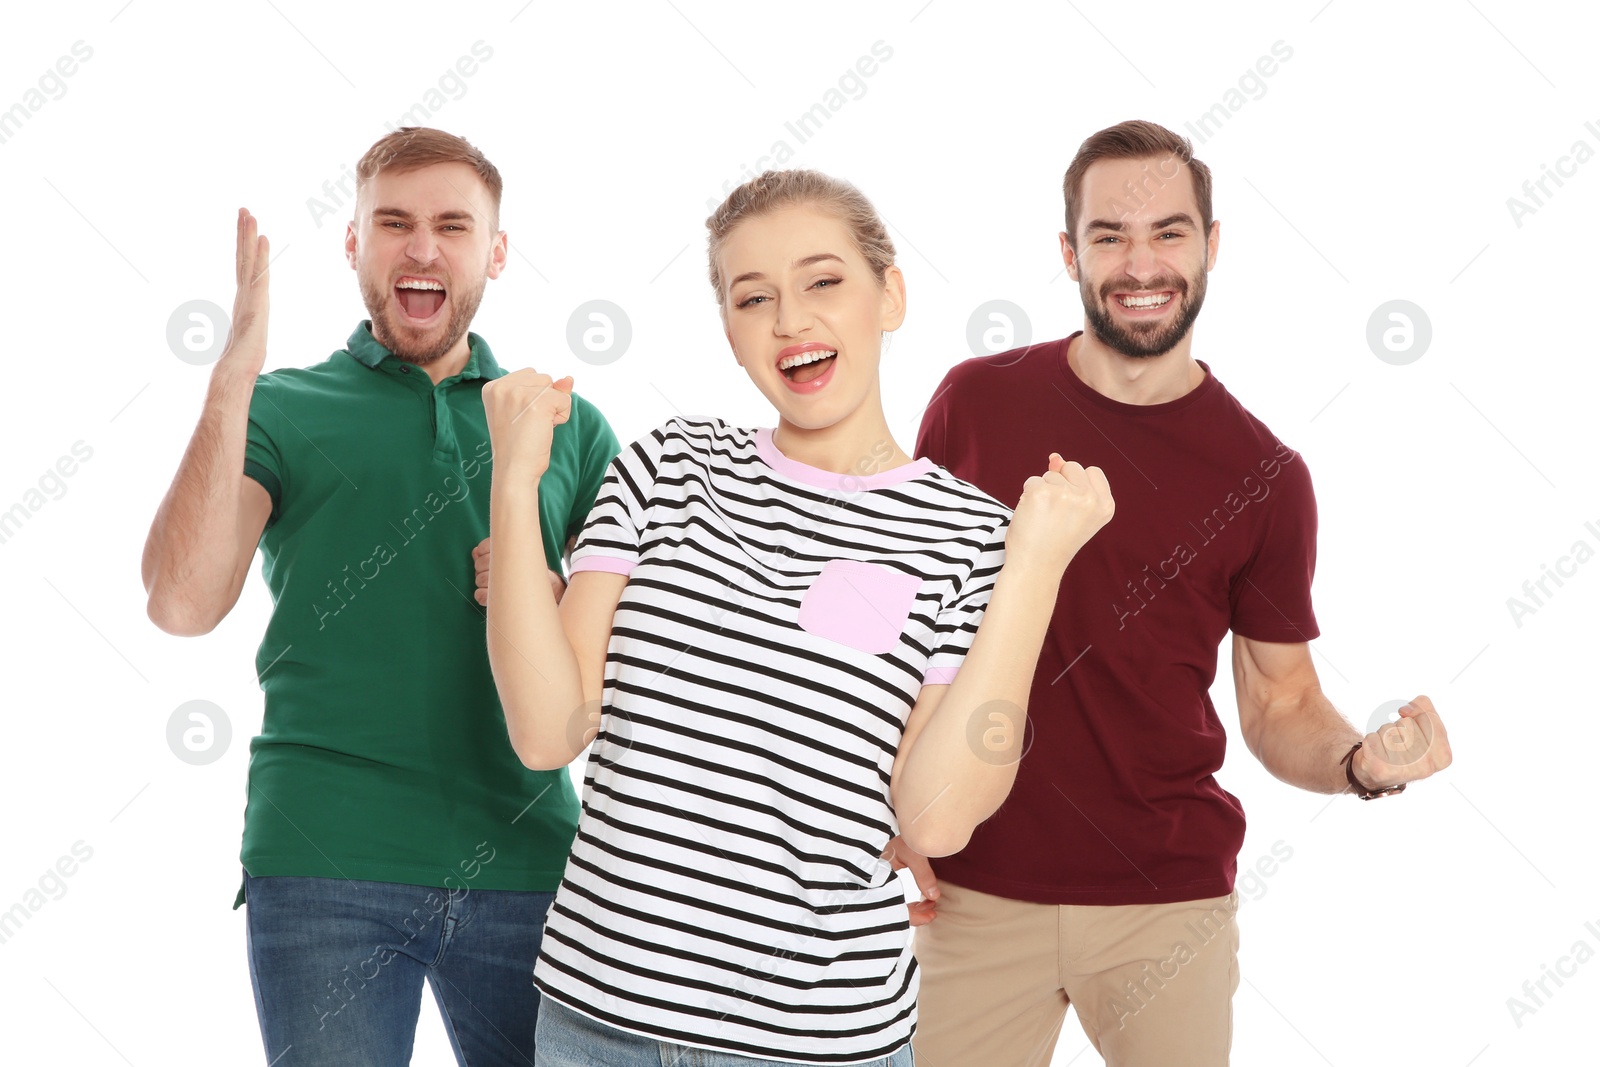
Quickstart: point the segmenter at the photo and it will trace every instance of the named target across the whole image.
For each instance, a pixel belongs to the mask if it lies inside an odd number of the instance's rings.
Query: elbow
[[[1260,684],[1239,690],[1240,732],[1247,748],[1256,759],[1266,765],[1276,749],[1295,740],[1294,724],[1305,721],[1307,710],[1321,693],[1319,688],[1290,688]]]
[[[527,736],[525,732],[513,728],[509,730],[510,744],[522,765],[531,771],[548,771],[562,769],[572,762],[576,755],[565,747],[543,743],[537,738]],[[508,712],[507,716],[508,726],[513,720],[513,716]]]
[[[514,747],[519,759],[526,768],[532,771],[550,771],[563,769],[572,761],[570,754],[557,755],[543,750],[534,750]]]
[[[949,856],[961,851],[968,843],[977,825],[993,813],[994,807],[982,812],[963,805],[955,805],[944,799],[949,787],[933,795],[931,801],[917,795],[914,790],[909,793],[901,782],[891,779],[891,804],[898,813],[917,813],[907,820],[902,819],[899,826],[899,835],[911,850],[924,856],[934,858]]]
[[[924,856],[938,858],[952,855],[962,850],[969,841],[975,827],[971,825],[960,825],[924,817],[901,829],[901,836],[908,847]]]
[[[157,628],[170,635],[182,637],[202,636],[211,632],[221,621],[222,615],[217,613],[201,613],[180,599],[163,593],[159,588],[152,589],[147,602],[147,615]]]

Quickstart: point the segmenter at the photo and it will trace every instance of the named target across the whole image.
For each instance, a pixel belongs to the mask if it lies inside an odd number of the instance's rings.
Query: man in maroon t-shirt
[[[936,1067],[1028,1067],[1048,1064],[1069,1001],[1107,1064],[1225,1065],[1231,1040],[1231,999],[1237,983],[1234,872],[1246,825],[1241,806],[1213,777],[1224,761],[1225,732],[1209,697],[1221,640],[1230,630],[1242,735],[1274,776],[1312,792],[1384,794],[1449,766],[1446,730],[1426,696],[1410,702],[1399,721],[1363,738],[1324,697],[1306,643],[1320,634],[1309,597],[1315,558],[1316,508],[1306,462],[1253,417],[1191,353],[1191,333],[1218,248],[1219,224],[1211,219],[1210,175],[1186,139],[1150,122],[1126,122],[1089,137],[1066,172],[1062,257],[1083,298],[1085,330],[1062,340],[965,362],[950,371],[924,416],[916,451],[1012,505],[1042,456],[1053,452],[1103,468],[1116,496],[1116,515],[1070,565],[1035,677],[1025,724],[1030,734],[1010,798],[959,853],[935,860],[938,917],[916,934],[922,981],[916,1055]],[[970,731],[978,757],[983,739],[1017,720],[1003,715]]]

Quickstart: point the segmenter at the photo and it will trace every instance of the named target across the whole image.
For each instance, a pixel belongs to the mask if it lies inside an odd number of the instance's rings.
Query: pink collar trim
[[[772,441],[772,429],[762,428],[754,431],[758,455],[773,470],[788,479],[818,488],[848,492],[876,489],[895,486],[935,470],[937,466],[932,460],[924,457],[896,467],[869,473],[840,473],[817,468],[789,458],[781,453]]]

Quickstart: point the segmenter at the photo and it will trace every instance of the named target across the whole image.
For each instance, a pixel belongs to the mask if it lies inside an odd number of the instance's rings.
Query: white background
[[[1506,201],[1581,140],[1600,150],[1592,9],[1523,3],[985,4],[734,5],[692,0],[606,4],[529,3],[340,5],[297,0],[210,5],[108,0],[12,10],[0,49],[0,110],[15,104],[79,40],[93,53],[0,147],[8,362],[0,511],[20,502],[79,440],[93,452],[0,547],[0,592],[6,611],[0,906],[45,901],[0,947],[0,1059],[81,1064],[247,1064],[261,1059],[235,893],[249,739],[261,722],[252,659],[270,604],[258,578],[214,634],[180,641],[147,622],[138,572],[143,536],[198,414],[208,371],[178,360],[165,340],[169,314],[193,298],[232,307],[233,212],[248,205],[273,243],[270,367],[308,365],[339,347],[364,310],[340,248],[347,208],[318,225],[308,205],[481,40],[493,53],[428,122],[469,137],[501,167],[512,258],[474,323],[504,364],[572,374],[628,441],[677,411],[768,425],[771,412],[730,360],[704,275],[703,218],[732,182],[783,139],[794,160],[852,179],[878,204],[898,241],[912,308],[883,365],[891,425],[909,447],[918,413],[946,368],[968,356],[967,318],[991,298],[1021,305],[1038,340],[1077,328],[1082,306],[1057,257],[1061,172],[1085,135],[1132,116],[1187,130],[1281,40],[1293,51],[1195,151],[1214,171],[1223,239],[1194,351],[1311,466],[1321,507],[1317,661],[1328,694],[1360,725],[1384,702],[1429,693],[1449,724],[1457,765],[1399,798],[1369,804],[1304,794],[1269,778],[1239,741],[1226,661],[1213,694],[1234,741],[1221,779],[1250,812],[1241,869],[1282,843],[1293,855],[1246,893],[1234,1049],[1239,1065],[1591,1063],[1600,962],[1587,962],[1518,1026],[1506,1001],[1582,942],[1600,952],[1600,890],[1590,780],[1597,755],[1592,675],[1600,562],[1583,564],[1518,624],[1506,602],[1581,541],[1600,549],[1600,499],[1593,472],[1595,214],[1600,162],[1585,163],[1518,225]],[[1432,345],[1409,366],[1381,362],[1366,343],[1367,318],[1389,299],[1412,300],[1431,319]],[[597,297],[625,308],[634,336],[617,362],[592,367],[567,347],[567,316]],[[192,698],[220,705],[233,733],[222,759],[192,767],[167,748],[168,716]],[[893,54],[803,146],[786,129],[881,40]],[[425,1006],[416,1063],[449,1062],[442,1028]],[[80,840],[93,856],[40,897],[27,895]],[[1055,1063],[1097,1061],[1069,1019]]]

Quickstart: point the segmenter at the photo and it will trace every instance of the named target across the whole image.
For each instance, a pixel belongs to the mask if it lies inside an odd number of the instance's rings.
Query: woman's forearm
[[[535,769],[551,769],[567,765],[583,749],[583,729],[569,729],[584,703],[579,666],[561,620],[543,554],[537,479],[520,478],[510,469],[496,470],[491,490],[490,519],[494,574],[488,597],[487,644],[490,665],[504,711],[511,744],[525,765]]]
[[[905,757],[894,792],[903,835],[918,853],[935,856],[952,854],[964,846],[973,829],[995,812],[1011,790],[1024,743],[1028,699],[1036,664],[1056,603],[1061,574],[1053,568],[1030,570],[1022,562],[1009,562],[1000,570],[980,627],[954,681],[948,686]]]

